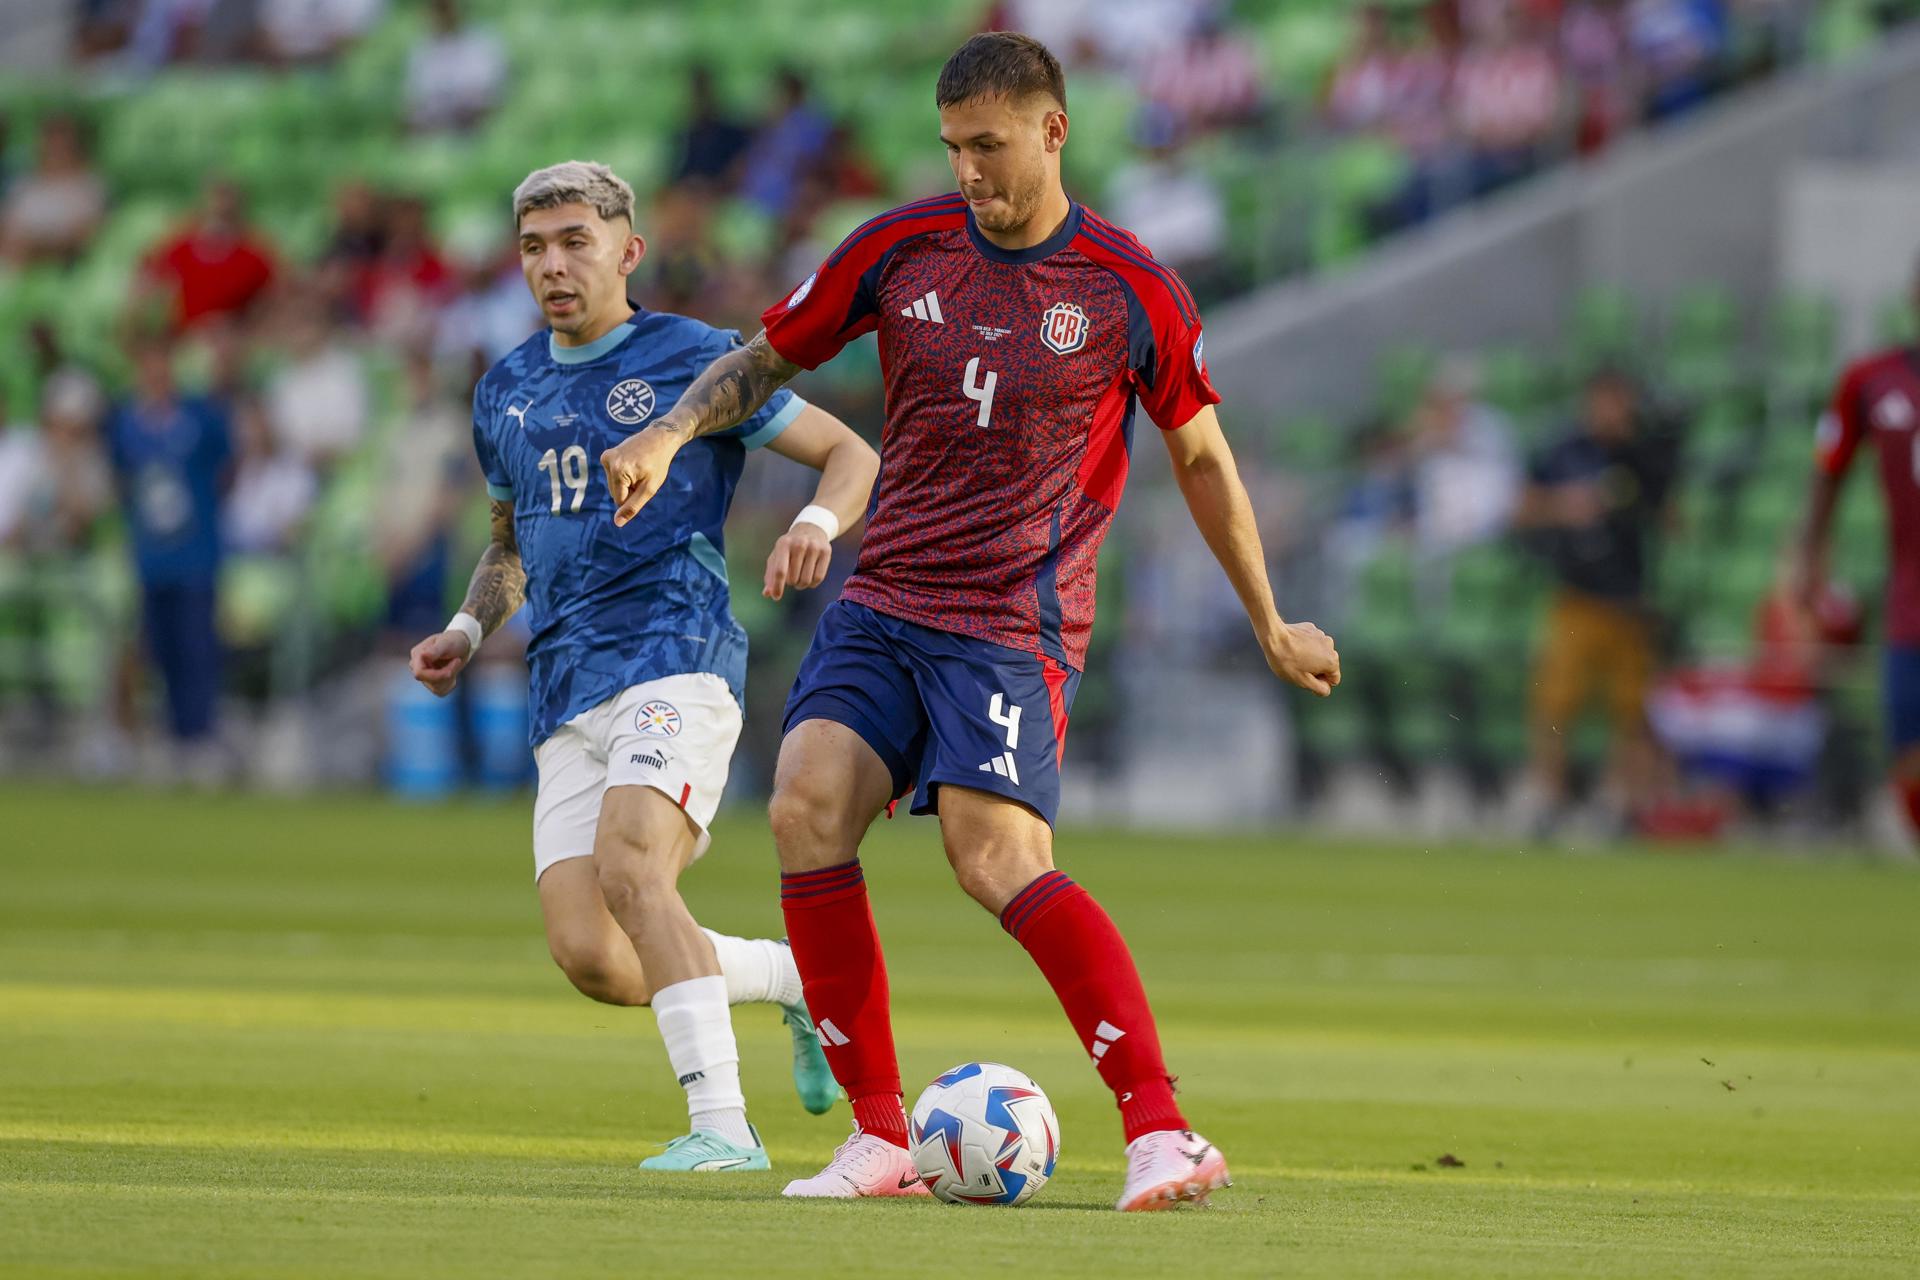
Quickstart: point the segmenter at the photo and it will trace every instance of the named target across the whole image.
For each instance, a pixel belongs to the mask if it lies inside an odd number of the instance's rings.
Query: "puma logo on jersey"
[[[930,291],[899,312],[902,316],[940,324],[945,323],[936,291]]]
[[[505,411],[507,415],[518,420],[521,427],[524,431],[526,425],[525,420],[526,413],[531,409],[533,402],[529,402],[526,406],[516,407],[509,405]]]

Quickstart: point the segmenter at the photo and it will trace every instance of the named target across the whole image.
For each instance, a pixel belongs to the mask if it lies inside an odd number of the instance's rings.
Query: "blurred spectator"
[[[1213,12],[1214,0],[1001,0],[990,8],[982,29],[1021,31],[1043,42],[1068,68],[1095,66],[1128,71],[1140,67],[1170,40],[1183,40],[1201,18]]]
[[[676,145],[677,157],[670,179],[675,184],[691,182],[722,191],[732,185],[734,167],[749,146],[752,134],[746,126],[725,112],[719,101],[711,67],[701,62],[692,66],[688,74],[688,112]]]
[[[1560,30],[1561,56],[1574,100],[1575,145],[1583,155],[1599,151],[1632,122],[1635,112],[1633,74],[1630,62],[1622,0],[1574,0],[1563,12]]]
[[[1163,104],[1145,104],[1136,117],[1134,133],[1140,156],[1114,173],[1108,186],[1107,201],[1116,220],[1135,234],[1157,259],[1169,264],[1186,276],[1191,287],[1206,293],[1207,282],[1217,274],[1227,234],[1225,201],[1214,182],[1182,155],[1182,127],[1176,114]]]
[[[129,525],[131,548],[140,585],[142,622],[149,652],[165,686],[172,737],[185,744],[211,749],[222,668],[215,624],[216,585],[221,558],[220,529],[224,490],[231,458],[228,414],[218,401],[182,394],[173,383],[170,342],[156,334],[142,334],[133,341],[134,387],[109,416],[105,435]]]
[[[472,394],[463,378],[463,397],[456,399],[442,386],[429,351],[415,348],[407,359],[405,399],[385,437],[378,474],[383,478],[383,491],[375,495],[374,551],[388,585],[388,626],[411,639],[443,626],[449,607],[446,597],[452,537],[466,499],[475,493],[478,473],[472,462],[471,417],[463,401]]]
[[[809,101],[809,87],[799,71],[789,67],[780,70],[775,104],[743,158],[741,194],[775,218],[784,214],[795,198],[802,178],[825,152],[832,129],[831,120]]]
[[[111,497],[111,481],[100,445],[99,428],[104,402],[96,382],[86,373],[69,367],[51,376],[43,387],[38,429],[17,426],[0,435],[0,548],[19,550],[31,556],[56,555],[80,550],[87,544]]]
[[[357,447],[367,428],[371,394],[362,356],[321,310],[290,301],[282,323],[288,361],[271,376],[265,390],[266,417],[278,446],[308,465],[323,469]]]
[[[192,223],[154,249],[144,265],[144,287],[165,297],[175,329],[188,329],[212,317],[238,317],[249,311],[274,281],[275,271],[271,250],[248,225],[243,194],[232,182],[216,179],[206,189],[201,213]]]
[[[1477,371],[1467,356],[1448,357],[1427,387],[1412,417],[1409,446],[1415,542],[1424,556],[1440,557],[1501,534],[1507,526],[1520,490],[1521,469],[1513,448],[1511,427],[1503,415],[1477,397]]]
[[[244,555],[276,555],[291,551],[318,494],[317,476],[306,460],[277,440],[260,400],[248,397],[235,404],[233,415],[238,456],[224,513],[224,545],[229,552]]]
[[[1783,563],[1777,582],[1754,612],[1753,653],[1747,662],[1715,662],[1668,672],[1649,695],[1648,712],[1654,733],[1681,773],[1690,794],[1662,797],[1642,823],[1650,834],[1713,835],[1731,818],[1747,813],[1770,815],[1813,781],[1828,733],[1829,717],[1821,695],[1862,638],[1864,618],[1857,600],[1842,588],[1824,587],[1809,613],[1796,597],[1791,566]]]
[[[514,253],[507,244],[488,233],[472,236],[464,245],[456,238],[452,259],[455,294],[440,314],[434,339],[436,359],[465,373],[477,364],[481,371],[506,356],[542,324],[540,311],[531,298]]]
[[[336,190],[334,200],[334,227],[322,256],[324,263],[344,263],[355,275],[379,259],[386,242],[385,213],[380,196],[369,182],[359,179],[348,179]]]
[[[1680,114],[1704,101],[1714,88],[1717,64],[1725,43],[1725,13],[1718,0],[1630,0],[1627,9],[1629,41],[1645,80],[1645,107],[1647,118],[1657,121]]]
[[[378,338],[394,345],[410,345],[429,336],[439,308],[450,299],[455,287],[453,272],[439,254],[428,229],[426,204],[414,195],[390,199],[384,225],[383,244],[379,257],[362,267],[354,294],[354,310],[361,322]]]
[[[683,186],[664,189],[656,199],[645,231],[648,247],[642,267],[649,303],[659,309],[685,313],[697,305],[722,267],[721,256],[711,239],[713,203],[698,187]]]
[[[1401,57],[1393,47],[1387,9],[1378,4],[1363,7],[1354,26],[1354,43],[1334,69],[1323,106],[1328,124],[1342,132],[1386,132],[1392,122],[1402,88],[1400,78]]]
[[[1534,460],[1514,521],[1544,555],[1558,586],[1545,623],[1534,678],[1534,702],[1525,819],[1541,832],[1557,820],[1566,797],[1567,742],[1593,694],[1603,695],[1611,736],[1607,801],[1621,824],[1648,798],[1653,775],[1645,705],[1655,655],[1652,628],[1645,603],[1650,541],[1664,514],[1672,479],[1672,443],[1657,436],[1633,378],[1618,369],[1602,369],[1587,382],[1580,425]]]
[[[0,206],[0,254],[15,264],[46,262],[69,263],[85,249],[106,212],[106,191],[89,160],[78,120],[59,114],[41,124],[34,166],[8,186],[4,206]]]
[[[1193,23],[1190,37],[1160,40],[1144,65],[1140,86],[1145,99],[1171,109],[1187,130],[1196,135],[1214,130],[1256,123],[1265,111],[1265,94],[1258,62],[1244,40],[1230,31],[1218,17],[1208,12]]]
[[[498,35],[489,27],[464,25],[456,0],[431,0],[429,7],[430,33],[417,43],[409,55],[406,87],[408,124],[415,132],[466,131],[483,119],[498,105],[507,78],[506,52]]]
[[[282,63],[315,65],[327,62],[369,30],[383,14],[386,0],[258,0],[257,21],[264,53],[270,60]]]
[[[1519,15],[1497,8],[1487,14],[1483,33],[1463,52],[1456,69],[1452,92],[1453,115],[1472,159],[1474,192],[1490,192],[1535,170],[1546,158],[1561,118],[1562,82],[1552,51],[1540,41],[1518,30]]]

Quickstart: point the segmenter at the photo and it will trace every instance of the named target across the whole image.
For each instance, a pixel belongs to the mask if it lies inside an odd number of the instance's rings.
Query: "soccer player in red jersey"
[[[1914,834],[1920,837],[1920,344],[1888,349],[1861,359],[1845,369],[1818,430],[1814,481],[1793,574],[1804,604],[1811,610],[1825,579],[1830,528],[1841,485],[1860,446],[1870,438],[1877,452],[1889,531],[1890,567],[1886,592],[1883,695],[1892,761],[1890,781]],[[1920,310],[1920,270],[1917,266],[1913,283],[1913,305]]]
[[[859,228],[764,318],[765,330],[743,349],[715,362],[661,420],[602,455],[621,521],[645,505],[684,441],[734,423],[800,369],[818,366],[859,335],[877,330],[887,398],[881,469],[855,574],[823,618],[789,701],[771,811],[789,938],[831,1067],[852,1101],[857,1130],[821,1174],[789,1184],[788,1196],[925,1195],[915,1176],[890,1020],[886,973],[857,855],[863,833],[897,798],[913,793],[913,813],[936,813],[955,878],[1034,958],[1119,1105],[1129,1158],[1121,1210],[1151,1209],[1204,1198],[1228,1179],[1222,1154],[1190,1129],[1177,1104],[1141,979],[1121,934],[1090,894],[1052,865],[1052,833],[1064,736],[1093,618],[1096,555],[1125,485],[1137,401],[1159,429],[1192,516],[1238,591],[1272,671],[1322,696],[1339,680],[1339,657],[1325,632],[1277,615],[1250,504],[1215,416],[1198,315],[1187,288],[1133,237],[1067,197],[1059,171],[1069,127],[1060,64],[1034,39],[1006,32],[976,35],[947,62],[936,89],[941,130],[959,190],[885,213]]]

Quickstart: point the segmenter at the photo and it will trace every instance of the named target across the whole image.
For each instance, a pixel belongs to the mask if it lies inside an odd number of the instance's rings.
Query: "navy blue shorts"
[[[1892,752],[1897,756],[1920,746],[1920,646],[1888,645],[1884,661],[1884,696],[1887,734]]]
[[[1058,811],[1064,733],[1081,674],[1047,657],[911,623],[841,600],[827,608],[799,670],[784,716],[783,733],[808,720],[823,719],[849,727],[871,746],[891,771],[895,798],[914,792],[911,813],[938,813],[937,788],[948,783],[1002,795],[1028,806],[1051,825]]]

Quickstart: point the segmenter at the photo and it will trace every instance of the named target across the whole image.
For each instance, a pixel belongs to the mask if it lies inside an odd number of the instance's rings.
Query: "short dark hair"
[[[1035,94],[1048,94],[1063,111],[1066,106],[1065,78],[1059,61],[1040,41],[1019,32],[994,31],[974,35],[951,56],[942,69],[936,85],[936,106],[943,107],[987,97],[1022,99]]]

